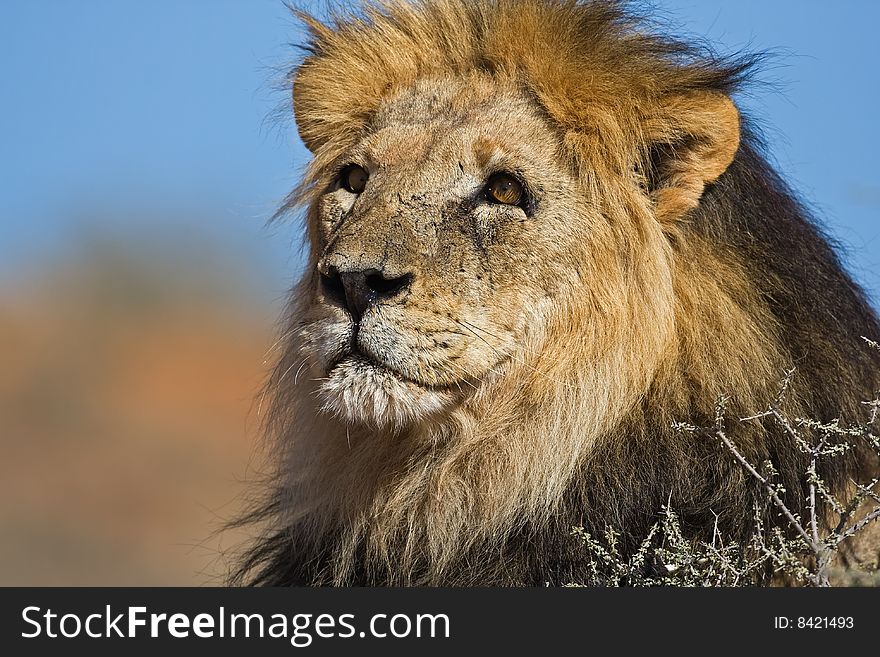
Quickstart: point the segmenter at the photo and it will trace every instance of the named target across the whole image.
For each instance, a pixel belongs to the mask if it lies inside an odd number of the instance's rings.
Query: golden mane
[[[589,197],[600,200],[608,239],[597,239],[583,265],[590,292],[536,303],[532,313],[549,317],[540,334],[525,336],[521,352],[449,414],[402,428],[360,426],[327,414],[315,401],[315,382],[299,376],[308,356],[297,336],[300,314],[316,282],[310,273],[297,285],[267,392],[272,401],[266,423],[276,487],[271,503],[250,518],[271,521],[270,535],[250,553],[238,577],[261,583],[348,584],[557,584],[585,577],[584,560],[568,536],[571,525],[618,529],[625,547],[635,545],[665,502],[677,509],[697,536],[716,522],[738,537],[749,531],[760,490],[715,444],[674,432],[674,421],[711,422],[719,396],[730,395],[729,411],[741,417],[762,409],[773,398],[786,367],[798,365],[786,403],[793,414],[853,417],[877,380],[877,360],[858,352],[858,335],[878,334],[877,318],[793,196],[760,155],[756,142],[729,97],[747,73],[752,60],[727,61],[648,30],[647,23],[615,2],[568,2],[549,0],[424,0],[411,3],[387,1],[324,21],[300,14],[310,31],[307,55],[293,76],[294,109],[301,138],[315,155],[302,185],[284,207],[315,207],[327,171],[364,135],[379,110],[422,80],[455,80],[519,90],[533,100],[557,135],[557,152]],[[741,427],[735,441],[753,462],[773,461],[795,507],[800,505],[804,460],[789,438],[768,420]],[[825,474],[837,486],[862,467],[856,456]],[[313,272],[319,258],[313,247],[306,271]],[[312,218],[309,233],[312,247],[318,239]]]

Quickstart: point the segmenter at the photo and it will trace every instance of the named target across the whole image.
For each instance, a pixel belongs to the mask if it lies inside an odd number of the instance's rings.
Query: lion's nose
[[[380,301],[393,299],[409,288],[414,275],[408,273],[398,277],[387,277],[383,271],[376,269],[369,269],[354,271],[340,271],[334,267],[330,267],[326,274],[320,274],[325,293],[344,305],[352,314],[355,320],[359,320],[370,305]]]

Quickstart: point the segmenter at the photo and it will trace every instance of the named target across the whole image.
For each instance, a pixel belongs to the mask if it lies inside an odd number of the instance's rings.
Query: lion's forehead
[[[556,135],[544,119],[537,103],[523,91],[494,83],[474,83],[469,77],[439,80],[422,80],[390,97],[375,115],[360,146],[364,158],[386,167],[410,165],[418,167],[422,176],[430,172],[428,167],[456,167],[467,164],[477,169],[506,164],[505,158],[544,164],[553,159]]]

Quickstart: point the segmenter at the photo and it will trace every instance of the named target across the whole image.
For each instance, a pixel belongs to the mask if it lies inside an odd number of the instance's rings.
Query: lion
[[[570,528],[616,529],[625,548],[634,549],[668,503],[692,537],[716,530],[741,538],[754,529],[754,502],[767,493],[716,441],[674,430],[676,421],[712,423],[719,397],[728,395],[728,412],[741,418],[767,406],[788,367],[795,367],[785,401],[790,412],[803,417],[855,419],[880,382],[880,359],[859,338],[880,336],[880,324],[864,293],[845,272],[827,238],[764,156],[760,140],[731,97],[752,71],[754,58],[724,59],[650,30],[646,22],[617,2],[545,0],[386,0],[324,21],[302,13],[310,32],[305,58],[291,76],[294,114],[301,138],[314,158],[281,212],[305,208],[308,260],[291,299],[267,391],[266,430],[273,462],[271,499],[248,518],[268,523],[268,532],[248,553],[234,581],[271,585],[555,585],[589,580],[589,560]],[[771,417],[729,427],[731,439],[752,463],[772,462],[791,508],[803,513],[805,456]],[[835,489],[876,470],[876,463],[856,451],[826,467],[822,477]]]

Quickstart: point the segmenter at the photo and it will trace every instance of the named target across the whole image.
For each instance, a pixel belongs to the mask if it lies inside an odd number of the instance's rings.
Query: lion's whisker
[[[282,374],[278,381],[279,386],[283,382],[289,373],[295,366],[299,365],[301,370],[302,367],[308,359],[308,355],[300,361],[294,361]],[[298,376],[300,369],[296,372]],[[296,379],[293,384],[296,385]]]

